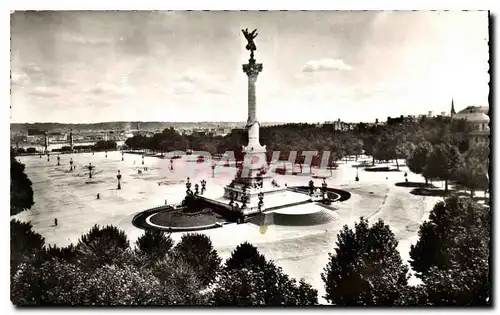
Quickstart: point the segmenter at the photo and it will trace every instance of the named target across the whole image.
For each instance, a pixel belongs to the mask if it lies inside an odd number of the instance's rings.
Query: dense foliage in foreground
[[[262,255],[262,261],[257,264],[232,264],[222,267],[220,258],[213,247],[209,238],[203,234],[185,234],[176,245],[169,236],[161,232],[148,231],[138,239],[134,248],[130,247],[125,233],[112,226],[101,227],[95,226],[86,234],[81,237],[77,244],[66,247],[45,246],[43,237],[32,231],[30,224],[11,220],[11,299],[15,305],[241,305],[317,305],[317,291],[302,280],[298,282],[282,272],[272,261],[267,261]],[[240,246],[229,261],[239,260]],[[253,270],[251,274],[246,271],[246,266]],[[245,278],[251,285],[246,287]]]
[[[209,238],[203,234],[185,234],[176,245],[164,232],[148,231],[136,241],[134,249],[130,247],[125,233],[112,226],[101,227],[95,226],[74,245],[65,247],[45,246],[43,237],[32,231],[30,224],[11,220],[11,299],[15,305],[265,305],[318,305],[318,292],[302,279],[298,282],[284,273],[273,261],[268,260],[252,245],[246,242],[239,245],[223,265]],[[428,220],[420,226],[418,242],[410,248],[411,265],[424,284],[415,287],[408,285],[409,269],[403,262],[397,249],[398,242],[387,224],[380,220],[371,225],[363,218],[351,229],[345,226],[338,236],[338,241],[321,275],[326,291],[325,299],[333,305],[342,306],[415,306],[419,305],[476,306],[490,306],[491,286],[489,262],[490,226],[489,209],[474,202],[471,198],[453,195],[435,205]]]
[[[419,278],[423,281],[422,285],[415,287],[407,285],[407,266],[403,264],[397,249],[398,242],[388,226],[380,220],[370,227],[367,221],[363,219],[351,230],[347,226],[339,233],[336,251],[330,254],[330,258],[322,276],[326,291],[325,299],[334,304],[345,306],[382,306],[397,305],[408,306],[423,305],[446,306],[482,306],[491,305],[490,297],[491,293],[490,268],[489,260],[490,254],[490,209],[475,203],[471,198],[452,195],[441,202],[437,203],[431,212],[429,219],[420,226],[419,238],[416,244],[412,245],[410,253],[411,259],[410,263]]]

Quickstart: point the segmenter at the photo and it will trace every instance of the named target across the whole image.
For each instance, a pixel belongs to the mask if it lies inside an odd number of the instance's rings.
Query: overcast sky
[[[131,120],[156,121],[247,121],[247,79],[240,66],[249,58],[241,28],[258,29],[256,59],[264,65],[257,82],[257,114],[260,121],[292,121],[321,122],[326,120],[363,121],[385,120],[387,116],[449,111],[452,97],[457,110],[469,105],[487,105],[488,91],[488,20],[485,12],[188,12],[16,12],[11,15],[11,82],[12,122],[70,122],[74,123]]]

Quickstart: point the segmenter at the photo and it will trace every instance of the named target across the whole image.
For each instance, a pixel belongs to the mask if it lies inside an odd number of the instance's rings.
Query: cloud
[[[190,94],[194,92],[195,91],[195,87],[192,83],[186,82],[183,82],[179,83],[174,87],[173,92],[176,95],[181,95]]]
[[[224,77],[220,75],[202,72],[203,71],[187,71],[180,76],[175,80],[174,93],[178,95],[194,93],[204,93],[216,95],[226,95],[227,93],[224,83]]]
[[[28,94],[32,95],[45,98],[51,98],[58,97],[61,95],[56,89],[44,86],[40,86],[38,87],[37,87],[31,92]]]
[[[88,46],[95,46],[112,44],[114,40],[107,38],[99,38],[87,36],[85,36],[82,34],[74,34],[64,33],[60,35],[60,37],[61,41],[66,42],[64,43],[83,45]]]
[[[11,84],[14,86],[21,86],[25,84],[30,82],[29,76],[24,73],[12,72],[11,75]]]
[[[205,90],[206,93],[212,94],[223,95],[227,95],[227,92],[221,87],[213,87]]]
[[[42,70],[38,65],[34,64],[28,64],[24,66],[23,65],[22,69],[25,73],[29,75],[30,74],[35,74],[43,72]]]
[[[135,94],[135,88],[129,86],[119,85],[115,85],[113,84],[100,82],[95,86],[94,87],[87,90],[87,92],[97,95],[123,96],[130,96]]]
[[[186,82],[196,84],[206,84],[221,79],[220,76],[213,74],[208,74],[204,72],[200,71],[187,71],[180,76],[177,81],[184,82]]]
[[[323,59],[319,60],[312,60],[307,62],[303,67],[302,71],[305,72],[330,71],[341,70],[350,70],[353,68],[352,67],[348,65],[342,60],[338,59],[339,60],[329,59]]]

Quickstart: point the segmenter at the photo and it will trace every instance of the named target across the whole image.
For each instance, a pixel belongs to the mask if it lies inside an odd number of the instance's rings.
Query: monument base
[[[247,207],[257,206],[259,201],[259,193],[262,193],[264,195],[263,199],[265,203],[267,194],[268,195],[279,193],[287,190],[287,187],[281,186],[273,181],[271,177],[263,177],[261,186],[254,182],[258,185],[249,185],[247,181],[251,182],[255,180],[254,178],[236,179],[230,184],[224,187],[224,198],[229,200],[233,199],[235,201],[239,202],[243,202],[243,196],[247,197]]]

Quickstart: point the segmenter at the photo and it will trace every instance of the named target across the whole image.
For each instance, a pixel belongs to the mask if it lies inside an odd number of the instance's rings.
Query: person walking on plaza
[[[58,225],[58,221],[56,217],[54,220],[54,225],[57,226]]]

